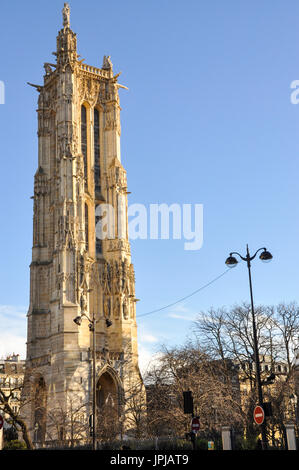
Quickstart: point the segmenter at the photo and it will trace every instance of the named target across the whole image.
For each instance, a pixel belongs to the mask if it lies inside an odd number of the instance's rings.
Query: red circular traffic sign
[[[254,410],[254,420],[256,423],[256,424],[260,425],[264,422],[265,414],[263,408],[260,406],[256,406]]]
[[[191,430],[196,433],[197,432],[199,431],[200,425],[200,421],[198,417],[193,417],[195,418],[192,418],[191,426]]]
[[[4,421],[2,416],[0,414],[0,431],[2,429]]]

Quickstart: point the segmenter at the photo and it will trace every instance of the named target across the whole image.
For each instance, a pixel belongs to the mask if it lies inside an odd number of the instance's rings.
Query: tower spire
[[[67,64],[74,65],[77,60],[77,46],[76,35],[70,28],[70,7],[68,3],[64,3],[64,6],[62,10],[63,22],[63,28],[59,31],[57,39],[57,51],[55,54],[57,58],[57,62],[58,66],[64,66]]]

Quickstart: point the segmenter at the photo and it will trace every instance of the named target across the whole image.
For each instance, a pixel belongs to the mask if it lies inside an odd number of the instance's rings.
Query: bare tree
[[[275,325],[279,333],[280,343],[281,347],[279,350],[281,359],[286,360],[289,370],[291,371],[293,363],[295,349],[298,343],[299,329],[299,307],[294,301],[293,303],[287,304],[282,303],[278,305],[274,312],[274,319]]]
[[[267,379],[271,374],[275,374],[275,384],[264,385],[264,396],[266,400],[271,401],[274,413],[272,418],[268,422],[268,429],[270,433],[275,434],[275,429],[284,430],[283,422],[288,412],[288,398],[294,390],[294,370],[293,366],[295,345],[299,334],[299,309],[296,303],[287,304],[281,304],[276,307],[270,306],[257,306],[255,311],[259,352],[260,356],[265,359],[268,364],[262,369],[262,381],[267,384]],[[206,346],[212,358],[231,361],[239,367],[240,373],[240,380],[250,385],[243,389],[246,394],[243,400],[243,407],[248,417],[246,426],[248,434],[258,433],[252,422],[252,411],[256,401],[256,389],[255,385],[256,373],[254,362],[254,347],[251,309],[249,305],[243,303],[228,310],[224,308],[201,313],[195,323],[194,330],[197,338],[200,343]],[[278,371],[283,366],[283,371]]]
[[[69,396],[66,396],[67,407],[65,406],[58,406],[49,410],[47,414],[47,423],[46,439],[47,443],[52,442],[52,445],[57,446],[66,446],[72,448],[79,444],[85,443],[90,440],[90,427],[88,410],[91,408],[90,403],[82,403],[79,397],[73,393]]]
[[[15,385],[16,386],[10,385],[9,378],[8,376],[2,378],[2,383],[0,386],[0,408],[5,416],[7,423],[15,427],[16,430],[22,434],[22,437],[26,445],[27,449],[33,449],[33,445],[28,428],[26,421],[22,416],[22,409],[28,404],[28,400],[25,401],[21,399],[21,393],[23,388],[23,384]]]
[[[149,426],[153,434],[172,434],[178,436],[190,430],[190,416],[183,414],[183,391],[189,390],[193,392],[195,411],[200,417],[202,431],[215,431],[220,424],[233,424],[238,427],[245,418],[244,414],[240,405],[238,381],[235,368],[232,361],[212,360],[208,353],[200,348],[199,344],[195,342],[188,342],[185,346],[169,349],[164,347],[159,363],[149,372],[146,378],[148,393],[148,414],[150,418]]]
[[[127,431],[132,434],[137,439],[147,435],[147,421],[146,417],[147,413],[146,396],[144,384],[141,376],[136,374],[132,374],[127,381],[126,393],[123,397],[123,422]]]

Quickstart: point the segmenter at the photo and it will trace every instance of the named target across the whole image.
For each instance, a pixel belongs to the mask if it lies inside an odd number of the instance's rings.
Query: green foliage
[[[192,443],[187,441],[183,439],[177,439],[173,440],[159,440],[158,444],[159,450],[167,451],[178,450],[176,451],[183,450],[192,450]]]
[[[241,437],[239,437],[235,440],[234,449],[235,450],[256,450],[257,448],[257,442],[258,438],[255,436],[248,436],[246,439]]]
[[[18,440],[18,434],[16,430],[13,426],[4,429],[4,440],[7,441]]]
[[[189,441],[182,439],[178,439],[176,445],[176,450],[192,450],[193,448],[192,443]]]
[[[196,440],[196,449],[199,450],[208,450],[208,441],[205,439],[200,438]]]
[[[24,441],[20,441],[16,439],[15,440],[11,440],[5,443],[4,448],[4,450],[26,450],[26,445]]]

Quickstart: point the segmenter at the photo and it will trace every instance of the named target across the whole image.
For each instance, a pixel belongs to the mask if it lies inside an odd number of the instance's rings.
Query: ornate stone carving
[[[113,315],[116,320],[120,318],[120,301],[118,296],[115,296],[113,302]]]
[[[44,66],[45,72],[47,76],[51,75],[51,74],[53,71],[50,65],[51,64],[45,63]]]
[[[120,192],[126,193],[127,189],[127,181],[126,172],[119,161],[115,158],[112,162],[108,170],[107,179],[108,177],[108,187],[111,189],[115,189]]]
[[[125,297],[123,301],[123,317],[126,321],[129,317],[128,300],[126,297]]]
[[[106,108],[105,117],[105,131],[116,130],[120,136],[120,130],[121,128],[120,123],[119,108],[113,105]]]
[[[80,302],[81,312],[83,313],[87,313],[88,309],[87,296],[85,292],[82,292],[81,295]]]
[[[35,197],[37,197],[46,194],[48,191],[48,185],[47,176],[44,171],[44,169],[40,166],[35,175],[34,182],[34,193]]]
[[[102,69],[107,70],[111,70],[113,66],[112,62],[111,61],[110,56],[105,56],[104,54],[103,61]]]
[[[108,246],[107,251],[109,252],[122,251],[129,255],[130,253],[130,244],[127,240],[123,239],[114,239],[112,240],[108,240]]]
[[[70,8],[68,3],[64,3],[64,7],[62,11],[63,19],[63,24],[64,28],[66,27],[70,27]]]
[[[87,101],[90,105],[92,107],[99,101],[100,82],[90,77],[80,76],[78,80],[78,91],[80,99],[80,102]]]

